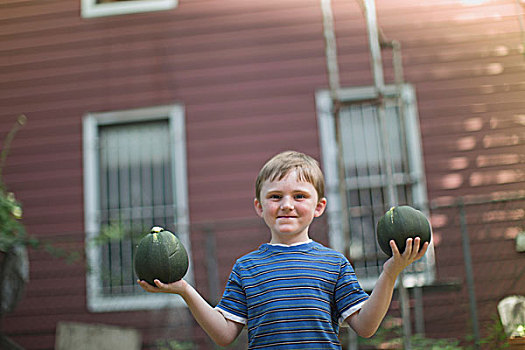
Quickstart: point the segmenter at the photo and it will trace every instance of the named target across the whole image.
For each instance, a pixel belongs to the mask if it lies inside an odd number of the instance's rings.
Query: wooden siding
[[[321,8],[318,0],[217,1],[213,0],[181,0],[176,10],[89,19],[80,18],[80,0],[3,0],[0,4],[0,138],[6,134],[18,114],[25,113],[29,121],[16,137],[4,172],[7,185],[24,205],[24,223],[31,234],[57,242],[60,247],[82,251],[84,242],[83,221],[82,116],[87,113],[153,106],[181,102],[186,110],[189,199],[196,287],[212,300],[205,261],[206,229],[214,227],[221,289],[235,259],[269,238],[253,213],[253,185],[257,170],[268,157],[284,149],[296,149],[320,157],[314,96],[315,90],[327,88]],[[525,75],[517,7],[514,0],[489,1],[471,6],[459,0],[377,0],[378,21],[387,37],[402,43],[405,80],[416,86],[429,198],[441,202],[460,195],[524,192]],[[1,329],[27,349],[53,349],[57,321],[72,321],[102,323],[137,328],[144,334],[145,348],[153,348],[155,340],[164,338],[193,339],[204,349],[210,348],[205,336],[184,310],[178,320],[172,316],[173,311],[89,313],[86,308],[86,285],[83,262],[68,264],[39,250],[31,250],[31,281],[17,310],[3,318]],[[372,84],[365,22],[356,1],[333,0],[342,86],[359,86]],[[462,274],[461,252],[448,245],[436,247],[440,278]],[[431,335],[445,336],[466,334],[465,312],[445,325],[442,318],[430,316],[426,327]],[[448,318],[457,308],[448,308],[458,297],[452,294],[429,294],[424,301],[428,313]],[[522,264],[523,257],[513,251],[511,236],[493,251],[492,261],[505,260],[507,265]],[[392,82],[391,56],[384,51],[385,77]],[[483,313],[484,321],[494,309],[494,295]],[[314,238],[327,243],[322,223]],[[525,286],[517,282],[510,292],[519,293]],[[439,262],[449,260],[453,263],[444,266]],[[485,271],[485,264],[475,268]]]

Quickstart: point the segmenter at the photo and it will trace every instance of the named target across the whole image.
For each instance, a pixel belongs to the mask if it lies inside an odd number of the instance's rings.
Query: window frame
[[[326,211],[328,218],[328,234],[330,245],[335,249],[346,255],[350,253],[341,249],[345,244],[341,214],[342,201],[339,193],[338,150],[335,135],[336,127],[333,113],[332,96],[329,90],[318,90],[315,96],[323,169],[326,183],[326,196],[329,204]],[[403,102],[405,123],[406,141],[408,161],[410,165],[410,173],[408,174],[415,184],[412,188],[413,194],[413,205],[422,210],[428,217],[429,213],[426,184],[423,160],[421,139],[415,90],[411,84],[405,83],[400,86],[400,96]],[[410,287],[426,285],[433,283],[435,279],[435,261],[433,240],[424,258],[429,266],[427,272],[411,274],[404,274],[403,282],[406,287]],[[354,102],[375,100],[378,96],[377,91],[374,86],[362,86],[364,87],[342,88],[337,91],[337,96],[341,102]],[[358,277],[361,284],[366,290],[372,290],[378,277]],[[384,91],[385,97],[395,97],[398,93],[398,85],[386,85]]]
[[[85,248],[87,259],[90,269],[86,275],[87,303],[88,309],[93,312],[99,312],[150,309],[157,309],[184,305],[181,298],[166,294],[150,294],[127,296],[106,296],[102,293],[100,265],[90,263],[100,261],[100,248],[93,245],[92,240],[100,230],[99,209],[100,203],[99,165],[98,152],[98,130],[100,126],[159,120],[167,120],[169,124],[169,134],[172,141],[171,163],[173,196],[176,204],[177,235],[185,247],[191,260],[191,249],[189,235],[189,221],[186,158],[185,112],[183,106],[177,104],[170,105],[106,112],[98,113],[87,113],[83,119],[83,156],[84,178]],[[191,283],[193,279],[193,270],[191,264],[185,279]]]
[[[81,18],[90,18],[138,13],[157,11],[167,10],[175,8],[178,6],[178,0],[142,0],[116,1],[107,3],[97,4],[97,0],[81,0]]]

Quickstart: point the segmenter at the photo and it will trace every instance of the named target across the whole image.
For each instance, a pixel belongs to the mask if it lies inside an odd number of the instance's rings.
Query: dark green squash
[[[153,227],[150,233],[145,236],[140,242],[136,250],[134,258],[134,266],[136,275],[140,280],[144,280],[153,286],[155,278],[164,283],[171,283],[180,280],[187,273],[188,267],[188,256],[185,248],[178,238],[171,231],[166,231],[160,227]]]
[[[393,256],[389,243],[390,240],[394,240],[400,252],[403,253],[405,249],[407,239],[410,238],[420,237],[422,246],[424,242],[431,242],[431,227],[429,221],[423,213],[409,206],[394,206],[382,216],[378,222],[376,231],[378,244],[383,251],[389,256]]]

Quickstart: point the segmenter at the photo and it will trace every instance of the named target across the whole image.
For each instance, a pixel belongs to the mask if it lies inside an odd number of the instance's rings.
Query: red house
[[[213,304],[219,299],[235,259],[267,242],[269,235],[253,211],[254,181],[260,166],[276,152],[292,149],[310,154],[320,160],[327,179],[328,210],[312,227],[312,238],[348,254],[364,287],[371,290],[386,256],[379,251],[374,236],[376,220],[394,203],[409,204],[429,214],[434,228],[433,248],[409,273],[405,282],[411,291],[414,328],[433,338],[464,337],[472,332],[474,306],[481,334],[497,313],[496,304],[504,297],[525,292],[525,257],[515,242],[524,230],[525,160],[525,92],[523,2],[510,0],[376,0],[377,26],[369,25],[362,1],[108,0],[4,0],[0,5],[0,137],[4,139],[19,114],[26,114],[27,122],[12,143],[2,179],[23,205],[23,223],[30,235],[83,258],[70,263],[42,249],[29,249],[30,278],[16,310],[2,316],[0,331],[25,349],[55,349],[58,325],[64,322],[111,325],[139,331],[144,349],[156,349],[172,339],[207,350],[213,346],[177,296],[145,294],[136,283],[131,261],[138,238],[156,224],[177,233],[189,250],[191,261],[187,279]],[[378,56],[369,43],[369,34],[378,29],[383,80],[373,68]],[[470,239],[470,253],[461,249],[464,236]],[[110,237],[114,227],[123,228],[124,236]],[[392,304],[392,315],[398,314],[400,307],[397,297]],[[243,336],[235,346],[243,348]]]

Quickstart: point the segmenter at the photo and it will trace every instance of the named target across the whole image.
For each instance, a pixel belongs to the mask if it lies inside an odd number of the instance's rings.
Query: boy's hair
[[[276,155],[266,162],[260,171],[256,180],[256,197],[260,202],[260,194],[263,184],[266,180],[273,181],[282,179],[291,171],[295,170],[300,181],[305,181],[311,183],[314,187],[318,195],[318,200],[324,197],[324,177],[318,163],[314,158],[302,153],[294,151],[285,151]]]

